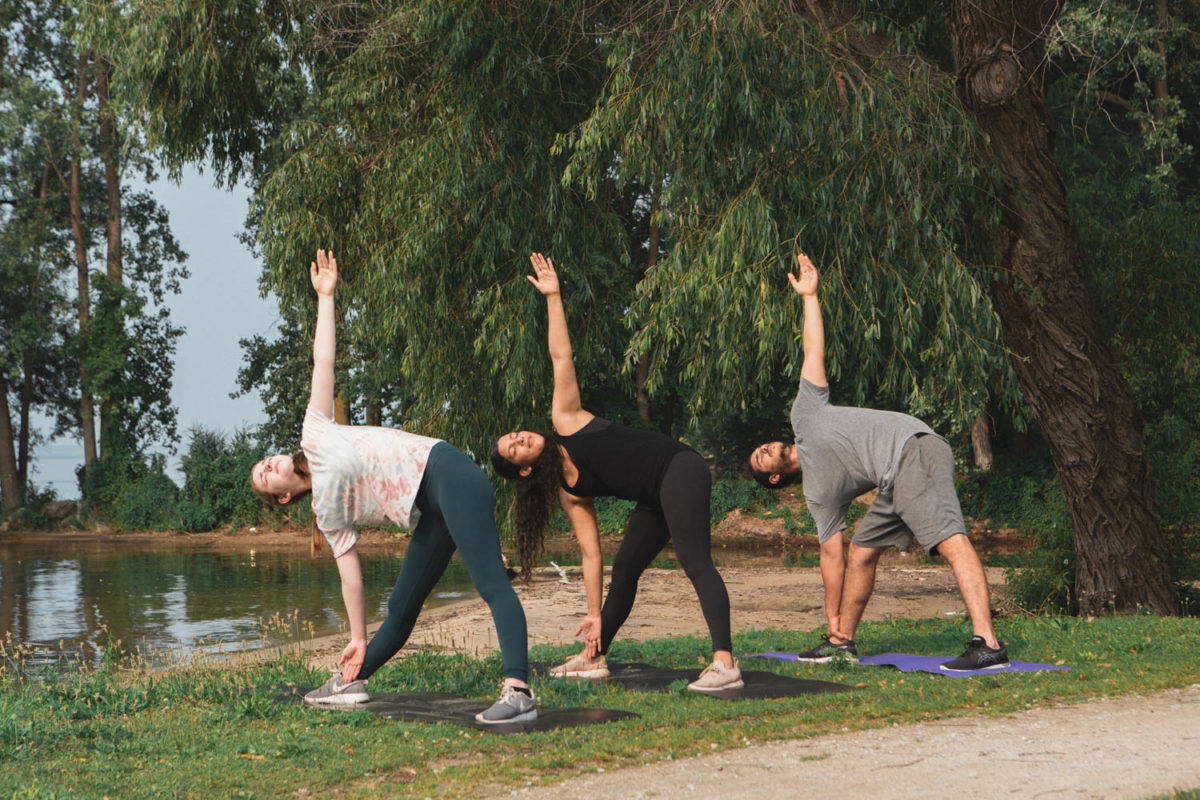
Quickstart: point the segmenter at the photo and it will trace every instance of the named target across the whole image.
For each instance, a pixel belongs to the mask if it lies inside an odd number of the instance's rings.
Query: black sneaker
[[[839,643],[833,643],[828,636],[824,636],[820,644],[809,650],[797,654],[797,660],[809,663],[825,663],[835,660],[844,660],[854,663],[858,663],[858,655],[854,640],[849,640]]]
[[[966,642],[966,651],[959,657],[939,665],[942,670],[953,671],[967,671],[1002,668],[1008,664],[1009,660],[1006,648],[1002,642],[999,647],[994,649],[987,646],[983,638],[975,635],[970,641]]]

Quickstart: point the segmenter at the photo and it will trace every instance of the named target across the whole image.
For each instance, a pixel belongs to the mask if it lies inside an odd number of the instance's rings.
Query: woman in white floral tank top
[[[505,680],[500,698],[476,718],[485,723],[523,722],[537,718],[536,702],[528,683],[526,620],[503,563],[495,521],[493,492],[487,477],[464,453],[443,441],[388,428],[340,425],[333,421],[335,340],[334,291],[338,280],[335,257],[320,249],[309,273],[318,301],[311,394],[303,426],[300,452],[294,455],[273,455],[252,467],[251,486],[269,502],[287,506],[310,493],[316,527],[314,545],[322,538],[329,543],[338,567],[352,638],[340,656],[341,671],[304,698],[308,705],[342,707],[367,702],[366,680],[399,651],[409,637],[422,606],[457,548],[476,588],[492,612],[502,653]],[[399,577],[388,601],[388,615],[368,644],[361,565],[356,545],[359,525],[391,523],[413,529]]]

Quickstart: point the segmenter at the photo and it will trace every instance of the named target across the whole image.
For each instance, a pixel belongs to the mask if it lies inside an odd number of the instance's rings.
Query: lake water
[[[169,538],[123,542],[61,539],[51,535],[29,542],[0,542],[0,641],[35,649],[25,664],[35,669],[77,659],[98,664],[102,649],[120,641],[122,651],[140,650],[153,662],[161,663],[197,652],[221,653],[257,647],[281,641],[280,618],[288,622],[302,638],[345,632],[337,565],[326,551],[310,559],[306,543],[296,546],[274,545],[251,551],[246,543],[197,547]],[[363,548],[362,562],[369,621],[380,621],[403,558],[404,539],[392,546]],[[456,557],[426,603],[426,607],[478,596],[461,561]],[[715,549],[713,558],[719,566],[774,566],[787,564],[787,555],[766,548]],[[579,551],[572,540],[550,540],[541,564],[579,565]],[[669,547],[651,566],[672,569],[678,566]],[[605,561],[610,564],[619,540],[604,538]]]
[[[118,640],[126,651],[139,648],[155,662],[194,651],[225,652],[263,646],[265,633],[280,634],[278,624],[262,624],[276,615],[294,619],[303,634],[326,635],[345,630],[339,578],[335,561],[325,552],[310,560],[306,547],[235,551],[181,548],[169,541],[145,543],[46,541],[0,544],[0,638],[36,649],[28,665],[36,667],[78,658],[96,664],[102,648]],[[365,552],[362,559],[369,620],[383,618],[387,597],[399,573],[403,549],[383,553]],[[426,606],[476,595],[461,561],[454,559]]]

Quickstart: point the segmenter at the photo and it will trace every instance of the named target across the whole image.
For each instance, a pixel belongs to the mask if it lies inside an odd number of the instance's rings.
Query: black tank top
[[[662,479],[674,455],[691,449],[669,436],[653,431],[633,428],[596,417],[576,433],[567,436],[555,435],[556,441],[564,447],[578,471],[578,477],[573,487],[562,481],[563,490],[577,497],[592,497],[609,496],[657,506]]]

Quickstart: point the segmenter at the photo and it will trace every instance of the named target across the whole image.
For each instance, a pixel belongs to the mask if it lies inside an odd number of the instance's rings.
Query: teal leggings
[[[474,585],[491,610],[501,649],[505,676],[525,681],[528,676],[526,618],[503,564],[494,514],[494,498],[490,482],[480,468],[461,451],[442,441],[431,450],[416,501],[421,517],[412,534],[398,578],[388,602],[388,615],[369,643],[359,678],[368,678],[401,649],[409,637],[426,598],[444,572],[456,548],[460,553]]]

